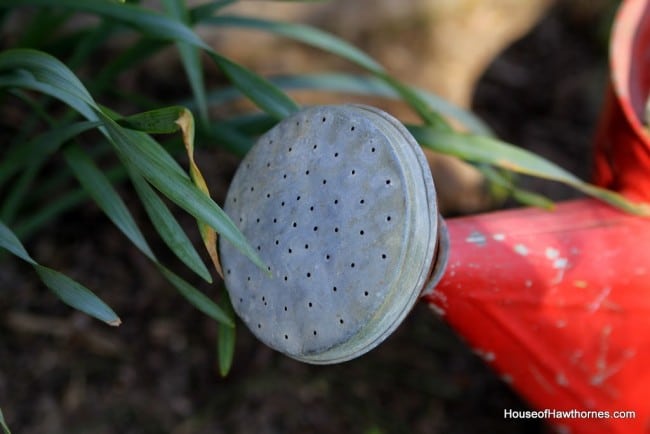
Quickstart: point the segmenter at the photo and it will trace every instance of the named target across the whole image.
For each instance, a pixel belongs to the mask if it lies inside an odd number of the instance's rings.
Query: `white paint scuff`
[[[611,291],[611,287],[605,287],[589,305],[588,304],[587,310],[592,313],[596,312],[601,307],[603,303],[609,295]]]
[[[601,332],[598,355],[596,362],[594,375],[591,376],[590,381],[591,386],[602,387],[608,379],[620,371],[627,362],[627,361],[636,356],[636,351],[629,347],[620,357],[612,362],[610,361],[609,340],[612,330],[612,325],[607,325],[602,328]]]
[[[552,265],[554,269],[558,270],[556,275],[551,282],[551,284],[558,284],[562,282],[564,278],[565,272],[569,265],[568,259],[564,257],[560,257],[560,252],[556,249],[548,246],[545,250],[545,255],[548,260],[552,261]]]
[[[474,350],[473,348],[473,352],[480,357],[485,361],[489,363],[493,362],[496,358],[496,356],[494,352],[485,350],[479,348],[475,348]]]
[[[556,259],[559,255],[559,251],[553,248],[549,247],[547,247],[545,251],[545,253],[546,257],[550,260],[552,260]]]
[[[465,241],[469,243],[475,244],[480,246],[484,246],[487,242],[487,239],[485,235],[475,230],[471,233],[469,235],[466,239]]]
[[[522,256],[527,256],[529,252],[528,248],[524,245],[520,243],[521,244],[516,244],[514,247],[514,251],[518,254]]]

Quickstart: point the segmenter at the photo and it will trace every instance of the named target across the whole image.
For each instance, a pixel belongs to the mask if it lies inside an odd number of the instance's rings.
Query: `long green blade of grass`
[[[11,432],[9,428],[6,423],[4,416],[1,409],[0,410],[0,428],[2,428],[3,432],[3,434],[11,434]]]
[[[503,173],[497,170],[492,166],[484,163],[476,166],[481,172],[492,184],[493,188],[503,189],[505,193],[498,191],[493,193],[494,197],[498,197],[505,199],[505,195],[511,195],[517,201],[522,204],[536,207],[548,210],[552,210],[555,206],[555,203],[546,197],[537,193],[517,187],[511,179]]]
[[[594,186],[581,180],[574,175],[557,165],[524,149],[510,145],[492,138],[466,134],[445,132],[422,126],[408,126],[409,130],[420,144],[435,151],[455,156],[468,161],[487,164],[519,173],[530,175],[563,183],[573,187],[582,192],[597,198],[611,205],[631,213],[644,216],[650,216],[650,205],[643,203],[633,203],[617,193]]]
[[[212,282],[211,276],[200,256],[185,233],[183,229],[164,203],[144,179],[138,174],[131,170],[130,176],[137,193],[152,223],[163,240],[169,247],[172,252],[185,264],[198,275],[208,282]]]
[[[121,321],[109,306],[102,301],[84,286],[65,275],[53,269],[38,264],[33,266],[37,273],[45,285],[49,288],[65,303],[73,308],[103,321],[112,326],[117,326],[121,324]]]
[[[20,33],[16,46],[21,47],[30,47],[44,49],[51,41],[52,35],[55,34],[70,17],[71,12],[63,12],[54,10],[51,8],[42,8],[37,10]]]
[[[203,71],[199,48],[184,42],[177,42],[177,48],[191,88],[197,103],[199,118],[203,124],[208,122],[208,114],[206,96],[206,91],[203,76]],[[172,18],[177,20],[185,24],[189,24],[190,20],[190,16],[185,4],[185,0],[161,0],[168,15]]]
[[[114,311],[100,299],[89,290],[82,285],[59,272],[39,264],[31,257],[22,244],[15,235],[4,223],[0,222],[0,246],[21,259],[32,265],[44,284],[54,292],[64,303],[93,317],[103,321],[110,325],[115,326],[119,325],[121,321]]]
[[[158,268],[163,275],[176,287],[181,295],[189,302],[199,310],[208,316],[214,319],[221,324],[223,324],[228,327],[234,327],[234,323],[231,317],[219,306],[204,294],[189,284],[181,278],[163,266],[159,266]]]
[[[181,106],[170,106],[162,108],[139,113],[116,119],[117,123],[122,126],[132,129],[151,134],[170,134],[178,132],[182,129],[177,121],[186,109]]]
[[[88,84],[90,92],[97,94],[105,92],[103,91],[119,92],[119,89],[114,89],[111,87],[115,82],[118,75],[122,72],[135,67],[151,57],[165,47],[169,45],[169,41],[153,40],[142,36],[140,39],[127,47],[120,53],[112,57],[102,68],[92,82]]]
[[[82,187],[104,212],[107,216],[134,245],[150,259],[155,260],[154,255],[126,205],[101,170],[95,166],[90,158],[79,146],[69,146],[64,153],[66,160]]]
[[[223,298],[221,302],[221,306],[224,311],[233,321],[233,327],[227,327],[219,324],[217,347],[218,364],[220,375],[223,377],[227,376],[232,366],[234,357],[236,336],[236,329],[234,325],[234,313],[227,291],[222,291]]]
[[[0,186],[10,177],[21,170],[32,161],[34,155],[51,156],[64,143],[86,131],[96,128],[102,124],[98,122],[83,121],[54,127],[27,142],[11,147],[0,163]]]
[[[29,264],[34,265],[38,263],[31,257],[22,244],[11,230],[2,222],[0,222],[0,246]]]
[[[29,49],[15,49],[8,50],[0,54],[0,70],[26,70],[30,72],[36,82],[47,84],[76,99],[91,107],[95,105],[95,102],[82,83],[72,71],[57,59],[40,51]]]
[[[93,53],[97,52],[115,30],[117,26],[112,20],[104,20],[97,25],[91,25],[87,28],[82,30],[80,34],[73,35],[74,45],[70,51],[70,44],[66,44],[68,50],[61,54],[66,55],[71,52],[70,57],[66,60],[66,64],[73,70],[87,63],[90,59]]]
[[[196,23],[202,20],[203,18],[211,16],[216,12],[221,9],[227,6],[232,4],[237,3],[237,0],[216,0],[194,7],[189,10],[189,17],[191,23]]]
[[[0,208],[0,219],[10,224],[13,222],[20,207],[38,173],[42,167],[45,161],[45,155],[34,154],[34,159],[22,172],[18,178],[12,186],[11,190],[7,193]]]
[[[49,83],[39,81],[34,75],[27,71],[16,71],[18,72],[8,74],[0,75],[0,88],[18,88],[29,89],[43,93],[53,97],[65,103],[78,112],[82,114],[88,119],[93,119],[93,110],[84,101]],[[1,63],[2,57],[4,53],[0,53],[0,69],[1,71],[3,66]]]
[[[271,115],[279,119],[283,118],[298,110],[298,105],[294,102],[284,93],[267,80],[257,75],[252,73],[247,69],[216,53],[207,53],[235,86],[259,107]]]
[[[62,195],[51,198],[47,201],[39,200],[40,207],[34,212],[24,216],[17,220],[15,226],[15,233],[20,237],[31,237],[40,228],[57,217],[82,203],[84,200],[88,200],[88,196],[86,192],[80,188],[68,192]],[[126,179],[126,172],[122,166],[119,166],[108,170],[105,174],[108,179],[112,182],[119,182]]]
[[[317,74],[305,74],[287,75],[269,78],[269,80],[280,88],[287,91],[301,90],[318,91],[330,93],[334,92],[348,95],[352,94],[385,98],[392,100],[401,100],[400,96],[392,86],[388,85],[385,81],[373,76],[355,74],[335,73],[319,73]],[[489,136],[493,135],[492,131],[482,120],[472,113],[452,104],[440,97],[423,89],[415,89],[422,99],[442,115],[456,120],[470,132],[477,134]],[[242,94],[234,88],[229,87],[208,92],[208,100],[210,104],[219,105],[241,98]]]
[[[232,27],[269,32],[289,38],[320,49],[350,61],[371,72],[384,72],[384,68],[367,54],[343,40],[319,29],[305,25],[232,15],[207,16],[201,20],[200,24],[212,25],[218,27]]]
[[[105,0],[58,0],[53,4],[51,0],[3,0],[0,7],[11,7],[31,5],[36,6],[54,6],[78,12],[84,12],[111,18],[135,28],[138,33],[144,33],[152,37],[171,41],[184,42],[210,51],[209,46],[196,35],[189,27],[158,12],[132,4],[118,3],[109,2]]]
[[[63,142],[80,133],[98,125],[90,122],[83,122],[52,129],[22,146],[16,145],[11,149],[0,166],[0,179],[5,179],[15,172],[20,171],[18,178],[7,193],[5,198],[0,208],[0,219],[11,224],[28,193],[34,189],[33,183],[48,157],[61,146]]]

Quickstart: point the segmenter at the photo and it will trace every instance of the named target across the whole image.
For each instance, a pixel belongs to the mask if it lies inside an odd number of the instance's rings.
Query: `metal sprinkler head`
[[[342,362],[361,355],[378,345],[396,329],[416,302],[421,292],[434,284],[445,264],[446,249],[438,255],[439,240],[445,238],[443,223],[439,217],[433,180],[425,157],[417,143],[401,123],[386,113],[374,108],[358,105],[308,107],[285,119],[261,137],[241,163],[230,186],[224,208],[267,265],[267,270],[261,270],[229,243],[221,239],[220,248],[226,284],[236,313],[257,337],[271,347],[301,361],[318,364]]]

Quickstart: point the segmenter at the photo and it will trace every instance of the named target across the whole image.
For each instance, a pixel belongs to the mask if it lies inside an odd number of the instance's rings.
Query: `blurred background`
[[[68,308],[46,290],[28,266],[5,256],[0,264],[0,405],[14,433],[171,434],[212,433],[548,433],[544,421],[503,419],[503,409],[527,409],[527,405],[465,345],[461,338],[424,305],[417,306],[395,335],[363,358],[335,366],[311,366],[295,362],[261,345],[239,324],[234,365],[226,379],[219,375],[216,357],[217,324],[197,311],[172,289],[152,265],[118,232],[94,204],[88,203],[52,222],[29,241],[28,248],[39,261],[64,272],[92,288],[120,314],[123,324],[115,330]],[[476,113],[504,140],[543,155],[582,178],[589,179],[592,137],[607,80],[607,42],[610,23],[618,2],[610,0],[485,0],[336,1],[308,4],[246,1],[232,7],[231,12],[272,17],[319,26],[365,49],[399,79],[434,92]],[[276,39],[222,29],[201,34],[216,49],[259,73],[308,72],[353,70],[341,60]],[[431,156],[432,169],[450,195],[441,199],[447,216],[512,205],[494,203],[486,194],[478,175],[461,163]],[[142,67],[122,75],[119,84],[171,100],[191,93],[185,82],[176,79],[183,71],[174,50],[168,50]],[[216,201],[221,204],[238,161],[234,155],[215,148],[198,149],[200,165]],[[574,197],[575,192],[553,183],[521,177],[521,184],[558,200]],[[20,27],[19,17],[5,23],[0,44],[6,48]],[[222,290],[220,282],[211,286],[188,274],[188,278],[209,296],[217,298]],[[165,250],[150,227],[142,223],[154,249],[165,263]],[[377,103],[405,120],[414,115],[399,104]],[[298,95],[300,102],[346,100],[343,96]],[[179,215],[181,222],[200,243],[191,217]],[[224,77],[206,67],[207,83],[220,84]],[[97,69],[118,47],[107,47],[98,56]],[[144,211],[133,208],[137,219],[145,222]],[[131,190],[123,188],[123,198],[135,200]]]

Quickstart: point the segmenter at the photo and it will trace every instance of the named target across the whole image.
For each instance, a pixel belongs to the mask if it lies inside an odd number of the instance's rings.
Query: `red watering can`
[[[515,409],[504,409],[504,417],[543,417],[562,433],[650,433],[650,220],[629,215],[591,199],[582,199],[559,204],[553,213],[526,208],[447,220],[451,254],[444,276],[434,291],[424,296],[425,301],[463,335],[476,352],[536,409],[528,414]],[[650,1],[628,0],[621,7],[614,26],[611,44],[611,82],[595,143],[594,183],[624,194],[629,200],[650,202],[650,136],[641,123],[650,87]]]

